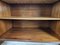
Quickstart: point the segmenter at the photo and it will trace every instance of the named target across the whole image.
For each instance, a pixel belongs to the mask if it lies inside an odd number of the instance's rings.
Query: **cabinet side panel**
[[[9,5],[6,4],[0,1],[0,17],[10,17],[11,15],[10,9]],[[12,23],[5,20],[0,20],[0,35],[4,33],[10,28],[12,27]]]
[[[51,16],[56,18],[60,18],[60,2],[59,2],[55,4],[52,9],[52,15]],[[51,27],[53,31],[57,34],[57,38],[58,36],[60,40],[60,21],[55,21],[53,22]]]
[[[55,17],[60,18],[60,2],[59,2],[55,4],[52,9],[52,17]]]
[[[52,30],[56,33],[55,36],[57,36],[60,40],[60,21],[54,21],[51,26]]]
[[[0,35],[7,31],[6,28],[4,21],[1,21],[0,19]]]

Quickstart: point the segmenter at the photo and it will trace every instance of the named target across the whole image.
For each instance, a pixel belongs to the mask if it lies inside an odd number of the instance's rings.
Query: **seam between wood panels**
[[[59,0],[55,2],[54,1],[53,6],[57,3],[60,2]]]
[[[4,1],[0,0],[2,2],[8,5],[10,4]]]
[[[0,39],[2,35],[3,36],[5,33],[9,32],[9,30],[4,33],[0,35]]]
[[[52,36],[54,36],[56,38],[60,40],[59,35],[56,33],[51,28],[48,27],[49,30],[46,30],[46,31],[43,29],[42,29],[44,32],[46,32]],[[51,30],[49,31],[49,30]],[[40,27],[41,28],[41,27]],[[51,32],[50,32],[51,31]]]

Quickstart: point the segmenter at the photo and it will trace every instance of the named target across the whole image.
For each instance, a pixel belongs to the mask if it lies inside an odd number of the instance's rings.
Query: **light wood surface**
[[[18,29],[14,28],[16,29],[11,29],[6,33],[0,37],[1,41],[3,39],[9,39],[14,40],[12,39],[17,40],[21,40],[26,41],[24,40],[31,41],[35,41],[38,42],[36,41],[43,42],[58,42],[60,40],[47,33],[39,29],[33,29],[35,28],[30,29],[28,28],[22,29]]]
[[[43,17],[1,17],[0,19],[9,20],[60,20],[60,18],[55,18]]]
[[[60,2],[57,2],[57,3],[53,5],[52,11],[51,15],[52,14],[51,16],[53,17],[60,18]]]
[[[10,7],[6,4],[0,1],[0,17],[6,17],[4,16],[9,17],[11,16],[10,10]],[[7,31],[8,31],[9,27],[10,29],[12,25],[10,21],[9,22],[5,20],[0,20],[0,35],[1,35]]]
[[[0,17],[6,17],[4,16],[9,17],[11,16],[10,7],[9,5],[0,1]]]

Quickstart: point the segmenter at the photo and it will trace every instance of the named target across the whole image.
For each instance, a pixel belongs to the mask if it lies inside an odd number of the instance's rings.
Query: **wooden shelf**
[[[60,18],[56,18],[44,17],[3,17],[1,18],[0,19],[1,20],[60,20]]]
[[[56,42],[54,41],[58,42],[60,40],[51,35],[47,33],[40,29],[36,29],[32,28],[28,29],[30,28],[18,29],[14,28],[16,29],[11,29],[0,37],[0,40],[5,40],[3,39],[8,40],[8,39],[13,40],[17,40],[22,41],[20,40],[25,41],[30,41],[43,42]]]
[[[25,3],[53,3],[59,0],[21,0],[23,1],[19,0],[1,0],[8,3],[12,3],[14,4],[18,3],[16,4]]]

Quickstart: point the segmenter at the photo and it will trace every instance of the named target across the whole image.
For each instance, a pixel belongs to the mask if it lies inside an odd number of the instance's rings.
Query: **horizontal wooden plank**
[[[4,20],[60,20],[60,18],[56,18],[44,17],[0,17],[0,21],[1,19]]]
[[[1,0],[6,2],[9,3],[54,3],[55,2],[59,0],[21,0],[23,1],[19,0]]]

